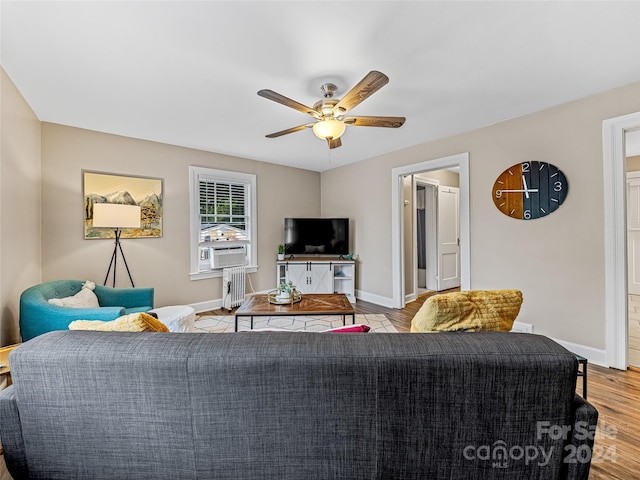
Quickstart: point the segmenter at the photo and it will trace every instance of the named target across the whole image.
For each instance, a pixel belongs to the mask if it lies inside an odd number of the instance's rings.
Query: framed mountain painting
[[[163,178],[157,178],[125,175],[88,171],[83,170],[84,234],[84,239],[100,239],[115,238],[114,228],[93,226],[93,212],[95,203],[104,203],[140,206],[140,227],[134,228],[125,228],[121,230],[120,238],[153,238],[162,236],[163,204]]]

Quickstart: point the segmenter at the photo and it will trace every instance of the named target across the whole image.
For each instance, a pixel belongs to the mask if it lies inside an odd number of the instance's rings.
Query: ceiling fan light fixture
[[[340,99],[333,97],[337,90],[336,85],[329,83],[323,84],[320,89],[324,97],[315,103],[312,108],[271,90],[265,89],[258,91],[258,95],[267,99],[281,104],[313,117],[316,121],[266,135],[267,138],[274,138],[304,130],[311,126],[314,133],[319,139],[326,140],[330,150],[343,146],[340,137],[344,134],[347,125],[359,127],[374,127],[397,128],[403,125],[405,121],[405,117],[373,116],[346,116],[348,112],[358,105],[389,82],[389,78],[381,72],[372,70]]]
[[[313,131],[316,136],[322,140],[326,140],[327,138],[336,139],[341,137],[346,130],[346,126],[344,123],[333,118],[329,118],[316,122],[313,126]]]

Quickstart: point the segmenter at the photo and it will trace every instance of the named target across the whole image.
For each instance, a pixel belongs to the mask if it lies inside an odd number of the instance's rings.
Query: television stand
[[[319,257],[305,256],[295,257],[291,255],[288,259],[277,261],[277,285],[286,282],[292,282],[302,294],[345,294],[351,303],[355,303],[355,274],[356,266],[354,260],[347,260],[342,257]]]

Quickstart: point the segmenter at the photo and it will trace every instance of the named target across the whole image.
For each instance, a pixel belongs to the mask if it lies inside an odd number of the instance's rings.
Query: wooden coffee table
[[[334,315],[341,316],[343,321],[343,325],[346,325],[346,317],[351,316],[352,324],[355,324],[355,310],[345,294],[303,294],[301,301],[291,304],[274,304],[270,303],[266,294],[257,294],[248,297],[240,307],[235,311],[235,331],[238,332],[238,321],[240,317],[250,317],[251,325],[251,329],[253,329],[254,323],[254,317],[265,316],[294,316],[317,315]]]

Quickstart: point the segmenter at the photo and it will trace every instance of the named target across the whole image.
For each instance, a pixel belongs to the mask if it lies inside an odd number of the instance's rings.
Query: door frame
[[[435,179],[420,176],[421,172],[412,175],[412,206],[414,211],[412,213],[412,228],[413,234],[412,243],[412,247],[414,262],[413,269],[414,273],[413,278],[413,294],[408,296],[405,290],[405,304],[418,298],[418,274],[417,261],[418,253],[417,238],[418,234],[417,229],[416,207],[417,203],[417,191],[418,185],[423,186],[435,200],[430,201],[429,218],[433,220],[429,226],[430,228],[427,234],[427,250],[425,254],[427,258],[427,267],[431,266],[433,271],[433,264],[435,261],[437,269],[437,256],[436,237],[435,233],[436,223],[435,219],[437,215],[437,196],[436,192],[439,185],[439,181]],[[436,281],[430,282],[428,273],[427,276],[427,290],[430,284]],[[426,272],[429,272],[429,267]]]
[[[604,220],[605,293],[605,311],[606,355],[608,366],[626,371],[628,364],[628,321],[627,276],[626,201],[626,167],[625,132],[640,128],[640,112],[637,112],[603,121],[602,131],[603,139]]]
[[[470,250],[469,181],[469,152],[449,156],[400,167],[393,168],[391,173],[392,227],[392,303],[393,308],[404,308],[405,304],[404,257],[404,217],[403,213],[404,203],[403,178],[408,175],[423,173],[455,167],[459,168],[460,207],[461,275],[461,290],[469,290],[471,286]]]

